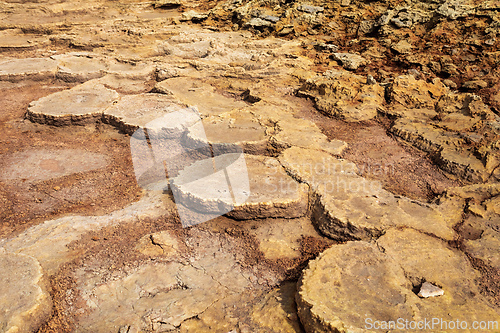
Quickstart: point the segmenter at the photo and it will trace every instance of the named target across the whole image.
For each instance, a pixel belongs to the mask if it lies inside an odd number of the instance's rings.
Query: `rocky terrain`
[[[467,322],[468,327],[460,332],[499,332],[500,302],[500,4],[496,1],[463,0],[335,0],[331,1],[241,0],[203,1],[178,0],[128,1],[24,1],[0,1],[0,275],[0,332],[360,332],[377,331],[366,323],[432,320]],[[191,186],[188,180],[213,152],[232,153],[238,147],[250,190],[219,217],[216,208],[228,202],[205,197],[214,189]],[[175,167],[149,169],[147,156],[134,155],[134,147],[151,147],[157,119],[171,119],[178,110],[190,110],[201,119],[183,119],[187,125],[166,127],[165,151],[179,153],[173,137],[194,147],[210,147],[209,153],[199,149],[200,156],[176,155]],[[210,219],[184,210],[192,204],[214,214]],[[458,332],[452,325],[426,331]],[[379,331],[411,331],[407,326]],[[473,322],[494,325],[474,329]],[[171,187],[160,180],[167,172]]]

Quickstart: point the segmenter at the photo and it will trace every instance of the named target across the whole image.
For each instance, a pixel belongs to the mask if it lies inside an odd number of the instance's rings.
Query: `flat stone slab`
[[[104,110],[113,105],[113,103],[119,100],[119,94],[115,91],[107,88],[96,82],[90,81],[70,89],[52,94],[30,103],[26,116],[30,120],[34,122],[59,126],[74,124],[80,124],[95,121],[95,119],[101,119],[103,114]]]
[[[204,129],[204,133],[199,133],[200,126],[196,126],[189,128],[186,137],[187,143],[191,146],[201,146],[211,144],[219,153],[231,152],[231,148],[235,145],[239,146],[245,153],[252,154],[260,154],[264,155],[267,151],[268,140],[266,134],[266,127],[260,125],[256,118],[250,112],[240,111],[236,111],[215,116],[211,116],[203,119],[202,124]]]
[[[32,257],[20,254],[7,253],[0,248],[0,331],[5,332],[36,332],[44,322],[48,320],[52,313],[52,301],[48,291],[49,283],[39,263]]]
[[[339,140],[328,140],[327,136],[321,131],[315,123],[309,120],[296,117],[290,110],[293,106],[288,104],[278,105],[272,104],[265,101],[261,101],[247,108],[247,110],[253,114],[258,119],[260,124],[265,124],[267,127],[266,134],[270,135],[269,142],[272,150],[279,151],[292,147],[299,147],[317,150],[322,150],[335,155],[339,155],[347,148],[347,144],[343,141]]]
[[[52,150],[40,149],[38,150],[31,150],[6,154],[2,158],[0,165],[3,171],[0,175],[0,179],[5,180],[20,180],[29,182],[40,181],[61,177],[80,172],[86,172],[102,168],[108,165],[108,157],[102,154],[90,152],[80,149],[64,149]]]
[[[136,129],[148,127],[147,124],[152,122],[161,117],[169,113],[185,109],[184,105],[177,102],[171,96],[160,94],[146,93],[144,94],[123,96],[117,103],[104,111],[106,121],[117,126],[127,133],[132,134]]]
[[[201,213],[226,214],[237,219],[249,219],[271,217],[282,217],[291,218],[303,216],[307,210],[308,202],[308,185],[298,183],[288,176],[277,160],[269,157],[249,155],[229,156],[239,154],[225,154],[211,159],[201,160],[184,169],[172,180],[172,190],[176,198],[176,203]],[[224,169],[228,174],[229,183],[227,182]],[[207,172],[212,169],[213,173]],[[239,159],[244,156],[244,160]],[[245,178],[248,173],[248,179]],[[229,166],[234,163],[233,167]]]
[[[156,330],[171,330],[176,328],[185,320],[203,312],[214,302],[228,293],[227,289],[218,283],[212,276],[220,275],[215,272],[213,266],[208,273],[199,268],[175,262],[170,263],[150,264],[145,264],[121,279],[97,286],[88,285],[85,279],[90,277],[83,272],[78,272],[83,286],[82,290],[86,293],[87,303],[92,312],[85,320],[80,322],[80,332],[89,331],[96,332],[117,331],[122,326],[132,326],[137,330],[152,326]],[[227,265],[221,262],[227,260],[227,256],[218,256],[222,267]],[[233,278],[242,280],[244,277],[233,271]],[[245,287],[249,281],[242,281]]]
[[[316,230],[308,217],[302,217],[295,219],[271,218],[265,220],[249,221],[250,227],[249,233],[255,236],[259,243],[259,250],[263,253],[265,258],[271,260],[276,260],[281,258],[292,259],[300,258],[301,254],[301,246],[300,241],[306,237],[316,237],[320,238],[321,236]]]
[[[176,99],[188,105],[197,107],[200,113],[205,116],[213,115],[217,115],[231,111],[235,109],[242,108],[248,106],[245,102],[236,100],[217,93],[211,85],[201,82],[203,81],[182,77],[168,79],[160,82],[156,86],[156,91],[174,95]]]
[[[385,230],[391,227],[398,226],[411,227],[449,240],[454,239],[456,235],[453,230],[453,225],[460,221],[462,207],[446,209],[433,205],[413,201],[403,197],[397,197],[382,188],[379,182],[365,179],[357,174],[358,170],[355,164],[332,156],[324,152],[307,150],[295,147],[286,150],[280,155],[279,159],[289,174],[295,178],[310,185],[313,192],[312,218],[319,230],[331,238],[342,241],[368,239],[382,235]]]
[[[400,317],[404,325],[406,320],[415,322],[437,318],[447,322],[466,321],[471,325],[473,321],[496,320],[499,314],[480,293],[475,282],[478,272],[473,269],[464,254],[448,247],[447,243],[410,229],[402,230],[391,229],[374,244],[361,241],[332,246],[309,264],[300,280],[297,294],[298,314],[307,332],[372,332],[375,328],[393,331],[409,331],[411,326],[394,326]],[[421,298],[416,294],[426,281],[445,290],[440,297]],[[431,331],[440,331],[441,325],[431,327]],[[469,327],[468,333],[474,331]]]
[[[55,74],[57,70],[57,61],[49,58],[29,58],[25,59],[16,59],[0,62],[0,81],[11,81],[15,82],[28,79],[33,80],[41,80],[55,77]]]

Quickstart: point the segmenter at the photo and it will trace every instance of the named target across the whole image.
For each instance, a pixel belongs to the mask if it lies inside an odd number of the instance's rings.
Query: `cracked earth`
[[[0,332],[368,332],[364,320],[383,321],[432,319],[495,322],[500,318],[500,125],[499,62],[500,7],[496,1],[406,1],[394,0],[276,1],[252,0],[218,1],[160,0],[142,2],[93,0],[87,2],[46,0],[29,2],[3,1],[0,5]],[[172,180],[170,191],[164,188],[165,169],[152,168],[138,176],[136,167],[148,159],[133,154],[137,131],[153,132],[155,120],[183,110],[194,110],[202,118],[171,129],[162,146],[176,153],[176,140],[230,154],[236,146],[244,153],[250,191],[248,198],[223,215],[187,227],[185,218],[197,220],[182,209],[194,203],[206,212],[226,203],[204,197],[212,188],[197,188],[184,181],[194,174],[205,153],[194,156],[180,155],[167,174]],[[206,136],[196,130],[202,123]]]

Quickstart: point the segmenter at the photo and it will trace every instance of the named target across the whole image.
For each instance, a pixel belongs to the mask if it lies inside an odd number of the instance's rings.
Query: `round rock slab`
[[[273,217],[293,218],[303,216],[306,212],[308,205],[308,185],[300,184],[288,176],[277,160],[271,157],[248,155],[238,155],[232,162],[230,156],[239,154],[225,154],[212,159],[200,160],[180,172],[178,176],[173,179],[172,190],[176,198],[176,203],[181,203],[186,207],[201,212],[216,214],[226,214],[237,219],[247,219]],[[213,168],[213,175],[207,172]],[[239,158],[244,157],[243,164]]]
[[[52,302],[49,294],[47,290],[48,283],[37,260],[27,255],[8,253],[0,251],[0,332],[35,332],[50,316],[52,312]]]
[[[394,332],[405,332],[414,330],[411,323],[438,318],[444,322],[468,321],[469,326],[474,321],[497,320],[500,308],[492,306],[480,292],[475,282],[479,273],[473,269],[463,253],[448,247],[447,243],[435,238],[410,229],[401,230],[391,229],[375,243],[359,241],[331,247],[309,264],[300,281],[297,295],[298,313],[307,332],[372,332],[376,329]],[[421,298],[416,295],[426,281],[443,290],[443,295],[429,298]],[[430,331],[441,331],[441,325],[431,327]],[[397,326],[388,327],[391,321]],[[473,331],[470,326],[468,330],[460,330],[469,332]]]
[[[101,84],[91,81],[84,83],[71,89],[55,93],[33,102],[29,105],[26,117],[33,122],[58,126],[76,124],[81,124],[94,121],[96,119],[102,117],[103,111],[119,99],[119,95],[115,90],[108,89]]]
[[[351,242],[344,245],[334,246],[324,252],[315,260],[310,263],[299,282],[297,297],[298,313],[306,332],[364,332],[365,317],[381,320],[391,320],[395,318],[412,318],[412,308],[404,302],[406,298],[412,298],[411,285],[406,279],[403,270],[389,257],[384,255],[375,245],[364,242]]]

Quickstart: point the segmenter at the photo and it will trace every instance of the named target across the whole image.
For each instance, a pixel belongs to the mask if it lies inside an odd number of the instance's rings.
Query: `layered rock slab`
[[[177,102],[170,96],[160,94],[146,93],[144,94],[123,96],[118,102],[108,108],[104,112],[104,117],[106,121],[118,127],[130,135],[139,128],[148,128],[147,124],[152,125],[155,120],[159,119],[168,113],[179,111],[185,108],[184,105]]]
[[[30,103],[26,115],[29,120],[40,123],[58,126],[91,122],[101,118],[105,109],[111,106],[115,102],[119,100],[119,95],[115,90],[108,89],[101,84],[90,81],[70,89],[52,94]]]
[[[83,82],[102,77],[105,73],[109,65],[104,60],[87,53],[69,53],[71,54],[66,54],[54,56],[52,58],[58,61],[58,69],[56,75],[58,79],[68,82]]]
[[[120,96],[116,91],[105,87],[103,80],[92,80],[68,90],[58,92],[35,101],[29,105],[26,117],[35,122],[59,126],[74,124],[83,124],[98,121],[102,121],[112,124],[130,135],[139,128],[144,128],[156,120],[169,113],[185,109],[185,105],[180,103],[171,96],[160,94],[148,93]]]
[[[298,180],[309,184],[313,192],[312,205],[312,215],[313,221],[320,231],[331,238],[342,241],[368,239],[381,236],[386,229],[396,226],[408,226],[450,240],[456,237],[452,227],[461,220],[462,207],[441,207],[410,200],[406,198],[396,196],[382,188],[379,182],[366,179],[357,174],[358,170],[355,164],[342,159],[338,159],[324,152],[310,151],[295,147],[286,150],[280,155],[279,159],[288,173]]]
[[[474,280],[478,277],[478,272],[472,269],[465,255],[449,247],[445,242],[410,229],[402,230],[391,229],[374,244],[361,241],[333,246],[311,262],[300,280],[297,295],[298,313],[307,332],[371,332],[376,321],[380,327],[381,322],[398,324],[397,319],[402,318],[402,326],[391,326],[391,331],[408,331],[408,327],[404,326],[405,320],[418,322],[425,319],[440,318],[444,321],[451,322],[458,320],[477,321],[498,318],[498,308],[494,308],[479,292]],[[427,298],[419,298],[413,290],[424,282],[429,282],[443,289],[443,296]],[[432,329],[439,330],[439,326]],[[474,331],[469,327],[469,332]]]
[[[229,163],[225,160],[230,153],[207,160],[200,160],[180,172],[178,176],[173,179],[172,190],[178,202],[197,211],[215,214],[222,212],[237,219],[247,219],[271,217],[282,217],[291,218],[303,216],[307,212],[308,202],[308,185],[300,184],[287,175],[285,171],[276,159],[264,156],[244,155],[244,166],[240,169],[229,170],[229,177],[234,181],[248,183],[248,186],[232,186],[231,195],[222,193],[218,190],[221,180],[215,176],[206,175],[207,165],[215,165],[214,173],[221,170]],[[205,182],[194,182],[198,179],[205,179]],[[248,173],[248,180],[240,177],[246,177]]]
[[[401,117],[394,124],[391,129],[394,134],[409,142],[416,147],[434,155],[441,169],[472,182],[483,182],[488,180],[499,164],[498,149],[492,149],[496,135],[494,128],[498,118],[479,96],[471,94],[460,94],[449,92],[439,79],[434,79],[432,83],[421,80],[417,80],[411,75],[398,76],[388,90],[388,97],[391,102],[391,106],[386,112],[394,116]]]
[[[48,290],[49,284],[44,272],[37,260],[27,255],[10,253],[0,250],[0,330],[3,332],[13,333],[22,332],[35,332],[49,318],[52,312],[52,301]]]

